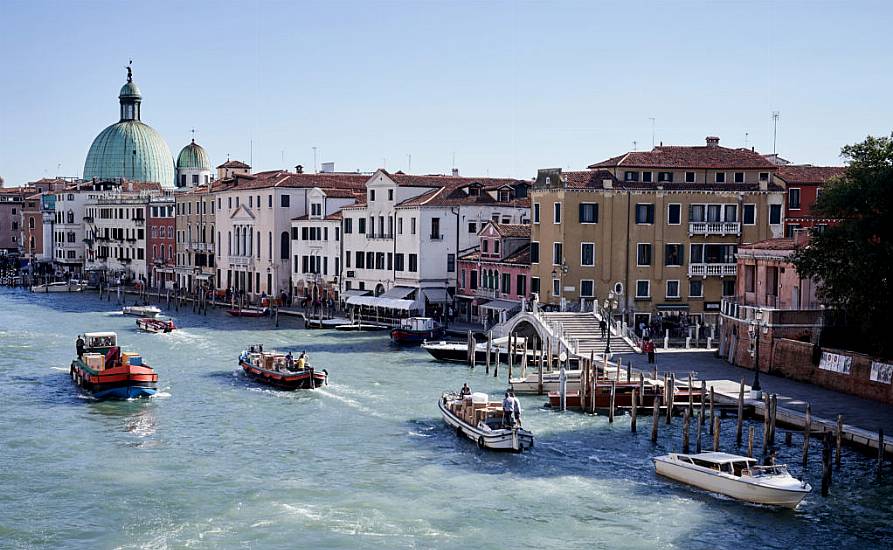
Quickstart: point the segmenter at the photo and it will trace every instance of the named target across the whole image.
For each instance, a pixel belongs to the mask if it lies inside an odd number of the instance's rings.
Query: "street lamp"
[[[610,344],[611,330],[610,323],[613,323],[613,311],[618,308],[618,294],[611,290],[604,302],[604,308],[607,312],[608,322],[607,341],[605,351],[605,356],[611,354]]]
[[[763,314],[761,310],[756,310],[748,328],[751,344],[751,354],[753,358],[754,377],[751,389],[754,398],[758,398],[761,391],[761,387],[759,377],[760,372],[759,363],[759,335],[760,329],[763,324],[762,319]]]

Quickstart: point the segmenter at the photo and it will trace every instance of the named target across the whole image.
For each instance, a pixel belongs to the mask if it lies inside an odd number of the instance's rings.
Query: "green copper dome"
[[[176,168],[180,170],[188,169],[211,170],[210,162],[207,154],[204,148],[197,144],[193,141],[182,149],[179,154],[176,164]]]
[[[159,183],[164,187],[171,188],[175,187],[175,173],[172,155],[165,141],[154,129],[140,121],[142,96],[131,75],[130,67],[128,67],[128,79],[119,94],[120,110],[120,121],[104,129],[94,140],[87,155],[84,170],[84,179],[123,179]]]

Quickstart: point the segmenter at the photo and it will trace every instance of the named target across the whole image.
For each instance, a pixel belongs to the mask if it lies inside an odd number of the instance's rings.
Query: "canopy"
[[[352,289],[350,290],[345,290],[341,295],[342,298],[347,298],[355,296],[365,296],[370,294],[370,290]]]
[[[411,310],[415,302],[412,300],[405,300],[399,299],[369,296],[351,296],[346,303],[350,305],[361,306],[380,307],[404,310]]]
[[[450,301],[449,296],[445,288],[423,288],[422,291],[423,295],[427,298],[429,302],[434,303],[446,303]]]
[[[396,286],[378,296],[381,298],[405,299],[411,294],[418,289],[414,287]]]
[[[509,311],[515,308],[519,307],[519,303],[510,301],[502,300],[492,300],[488,302],[479,306],[479,308],[484,309],[489,309],[499,311]]]

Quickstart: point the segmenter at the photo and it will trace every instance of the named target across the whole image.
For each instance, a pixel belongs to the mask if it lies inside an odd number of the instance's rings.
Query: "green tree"
[[[893,351],[893,339],[890,334],[891,304],[891,278],[893,270],[893,141],[892,137],[868,137],[863,142],[843,147],[841,156],[849,162],[844,176],[831,181],[823,188],[814,208],[816,215],[841,220],[823,231],[814,233],[808,245],[798,251],[793,260],[800,276],[819,279],[818,298],[827,305],[845,312],[848,328],[861,342],[852,342],[854,347],[888,355]]]

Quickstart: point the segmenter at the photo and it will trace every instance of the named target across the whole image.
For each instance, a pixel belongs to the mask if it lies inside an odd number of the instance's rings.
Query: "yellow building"
[[[715,324],[722,296],[735,295],[736,251],[739,245],[782,236],[784,191],[774,180],[776,166],[752,150],[720,147],[717,138],[708,137],[706,146],[659,146],[647,152],[631,152],[589,166],[589,171],[563,172],[559,169],[541,169],[531,193],[532,242],[531,259],[532,291],[539,292],[539,302],[570,310],[592,310],[595,300],[603,302],[610,290],[620,294],[618,313],[636,327],[656,321],[659,316],[665,325]]]

